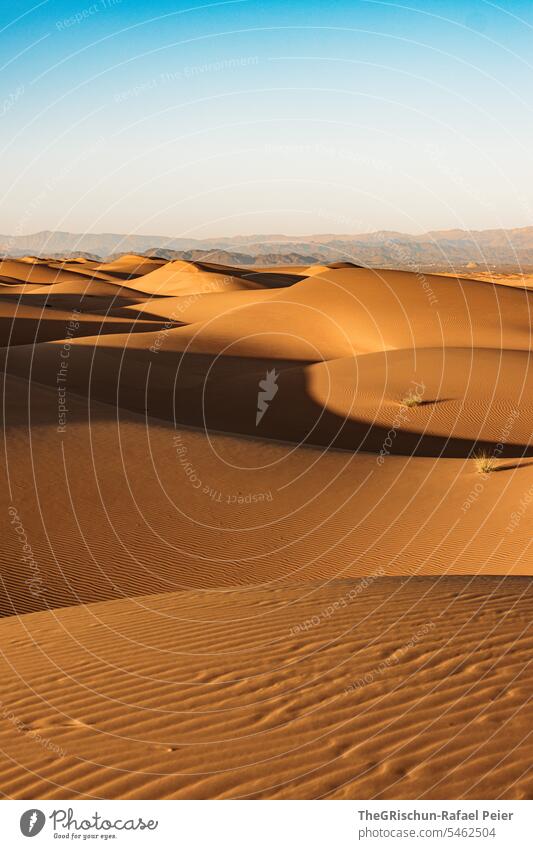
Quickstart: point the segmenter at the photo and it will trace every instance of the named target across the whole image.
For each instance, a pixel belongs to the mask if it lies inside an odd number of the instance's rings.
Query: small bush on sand
[[[476,471],[480,474],[488,474],[494,471],[497,465],[496,460],[493,455],[489,454],[490,453],[484,450],[474,454],[474,460]]]
[[[419,406],[422,402],[422,397],[414,392],[410,391],[407,395],[403,397],[401,402],[404,406],[411,407]]]

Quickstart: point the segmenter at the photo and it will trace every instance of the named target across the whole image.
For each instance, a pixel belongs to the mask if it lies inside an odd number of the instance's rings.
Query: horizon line
[[[63,234],[73,236],[121,236],[145,238],[181,239],[193,241],[204,241],[222,239],[226,240],[259,237],[279,237],[297,240],[309,238],[317,238],[322,236],[339,237],[370,236],[381,233],[394,233],[415,238],[440,233],[479,233],[521,231],[533,229],[533,224],[511,227],[463,228],[456,227],[436,228],[416,233],[401,230],[387,229],[380,229],[365,231],[348,231],[338,232],[328,231],[304,233],[268,232],[259,232],[247,234],[237,233],[229,235],[195,236],[175,234],[169,235],[158,233],[144,233],[132,231],[121,232],[109,230],[97,231],[83,231],[48,229],[44,229],[22,234],[0,234],[0,238],[15,239],[20,239],[38,236],[44,234]]]

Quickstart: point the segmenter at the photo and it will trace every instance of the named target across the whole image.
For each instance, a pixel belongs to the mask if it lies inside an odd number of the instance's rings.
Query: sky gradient
[[[259,233],[358,233],[384,229],[420,233],[431,229],[513,227],[533,225],[533,183],[531,162],[533,67],[533,4],[529,2],[374,2],[256,2],[252,0],[212,3],[111,0],[1,4],[0,25],[2,44],[0,105],[2,190],[0,234],[19,235],[45,229],[84,232],[125,232],[198,237]]]

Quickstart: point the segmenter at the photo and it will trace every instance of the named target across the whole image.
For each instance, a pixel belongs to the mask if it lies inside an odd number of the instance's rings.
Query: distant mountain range
[[[152,248],[145,252],[149,255],[169,260],[182,259],[192,261],[198,261],[205,260],[213,263],[249,266],[260,265],[264,266],[275,265],[309,265],[319,262],[319,258],[310,254],[286,253],[274,253],[250,254],[220,249],[204,250],[197,249],[184,251],[179,251],[162,248]]]
[[[101,258],[124,253],[152,254],[168,258],[200,259],[246,265],[255,264],[300,264],[346,260],[370,267],[443,270],[467,267],[523,269],[533,266],[533,227],[476,231],[456,230],[433,231],[418,236],[392,231],[381,231],[365,234],[322,234],[303,236],[288,236],[277,234],[225,237],[207,239],[175,238],[153,235],[91,234],[45,231],[29,235],[0,236],[0,253],[4,255],[63,256],[85,255]]]

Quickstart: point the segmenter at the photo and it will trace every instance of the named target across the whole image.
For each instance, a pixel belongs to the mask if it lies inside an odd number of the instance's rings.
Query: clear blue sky
[[[405,0],[405,4],[367,0],[337,3],[240,0],[218,3],[116,0],[49,0],[37,4],[17,1],[0,5],[0,36],[2,40],[0,85],[1,179],[0,234],[20,234],[49,228],[88,232],[133,232],[198,237],[258,233],[349,233],[386,229],[421,232],[431,229],[509,227],[533,225],[531,142],[533,135],[533,3],[514,0],[496,3]]]

